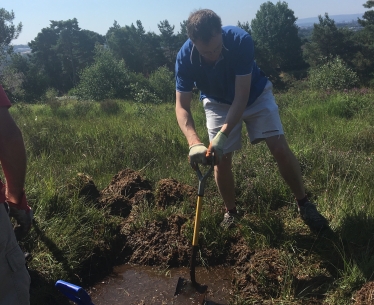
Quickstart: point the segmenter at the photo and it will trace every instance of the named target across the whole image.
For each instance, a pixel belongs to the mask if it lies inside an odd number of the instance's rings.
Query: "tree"
[[[138,20],[135,27],[134,25],[121,27],[115,20],[113,25],[108,31],[106,35],[106,39],[109,47],[117,59],[123,59],[125,62],[128,69],[134,72],[141,73],[147,75],[166,63],[165,57],[161,48],[159,36],[152,32],[145,33],[144,29],[140,20]]]
[[[54,47],[57,43],[58,39],[58,34],[51,28],[43,28],[38,34],[36,38],[29,43],[29,47],[30,47],[32,51],[32,55],[31,60],[42,69],[48,78],[48,86],[61,90],[63,86],[61,78],[62,72],[62,65],[60,61],[57,53]]]
[[[180,30],[178,34],[184,37],[184,40],[186,40],[188,36],[187,33],[187,20],[182,20],[184,21],[180,22]]]
[[[13,49],[10,44],[12,40],[17,39],[22,30],[22,22],[18,23],[18,25],[14,25],[13,22],[15,15],[13,11],[9,12],[2,7],[0,10],[0,66],[5,59],[7,55],[12,53]]]
[[[35,39],[28,44],[32,50],[32,60],[44,70],[49,79],[50,83],[49,87],[53,87],[61,92],[66,92],[75,86],[79,81],[79,72],[93,62],[94,48],[96,43],[100,44],[104,44],[104,37],[94,32],[80,29],[76,18],[65,21],[51,21],[50,27],[42,29]]]
[[[163,21],[161,21],[158,25],[159,30],[161,34],[160,37],[161,47],[164,53],[167,62],[167,66],[170,70],[174,70],[175,60],[176,56],[179,50],[180,46],[178,42],[178,38],[174,33],[174,26],[171,26],[167,19]]]
[[[48,88],[48,78],[42,69],[27,57],[17,53],[13,53],[8,65],[5,67],[2,81],[7,90],[8,95],[12,102],[16,102],[20,101],[28,103],[32,103],[40,100],[43,95]]]
[[[246,22],[240,23],[242,22],[238,21],[237,26],[241,28],[250,34],[251,34],[251,30],[250,25],[248,21]]]
[[[356,33],[355,37],[355,41],[359,47],[359,51],[355,55],[352,61],[354,64],[360,78],[363,83],[368,83],[373,82],[374,76],[374,14],[374,10],[364,12],[363,19],[358,19],[358,21],[364,28]],[[374,7],[374,0],[368,0],[363,6],[366,8],[370,8]]]
[[[276,78],[276,69],[287,70],[298,68],[304,64],[302,57],[301,41],[298,35],[298,28],[295,22],[297,20],[292,10],[288,8],[287,2],[278,2],[275,4],[269,1],[262,4],[251,24],[251,30],[253,39],[255,43],[255,58],[261,68],[269,75]]]
[[[180,24],[180,30],[177,34],[177,41],[178,47],[179,49],[188,38],[187,29],[187,20],[183,20]]]
[[[310,42],[306,43],[304,47],[304,56],[306,60],[312,67],[324,64],[339,55],[345,62],[349,63],[356,50],[352,38],[353,32],[346,29],[340,29],[335,25],[335,21],[326,13],[324,17],[318,15],[319,23],[314,25],[313,31],[311,37]]]
[[[77,83],[77,70],[78,60],[75,55],[73,51],[79,43],[78,37],[78,33],[80,30],[77,19],[75,17],[74,19],[65,21],[51,21],[50,27],[58,34],[58,38],[56,44],[54,48],[57,52],[60,62],[62,62],[62,69],[64,76],[70,80],[74,87]]]
[[[363,19],[358,18],[358,20],[359,24],[365,27],[369,25],[374,25],[374,11],[372,10],[368,10],[370,11],[366,11],[363,16]],[[363,6],[366,8],[370,8],[374,7],[374,0],[368,0]]]

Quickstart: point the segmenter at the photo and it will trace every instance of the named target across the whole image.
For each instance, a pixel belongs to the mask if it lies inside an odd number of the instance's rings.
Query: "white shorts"
[[[255,144],[269,137],[280,135],[284,134],[282,125],[279,114],[278,107],[275,101],[275,98],[272,92],[272,82],[268,81],[261,95],[256,99],[254,103],[249,106],[245,109],[241,119],[231,132],[225,144],[224,153],[229,153],[240,149],[242,145],[241,142],[241,134],[243,121],[245,124],[251,144]],[[218,102],[214,99],[204,98],[203,103],[206,116],[207,126],[210,141],[212,140],[224,124],[227,114],[231,105]]]
[[[30,285],[30,277],[25,264],[25,256],[18,244],[8,215],[3,203],[0,203],[0,305],[29,305],[30,303],[29,289]]]

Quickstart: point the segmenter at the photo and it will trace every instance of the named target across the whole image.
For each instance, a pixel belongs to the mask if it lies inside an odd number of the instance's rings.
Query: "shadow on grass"
[[[79,270],[73,269],[69,263],[69,258],[63,248],[59,247],[56,243],[47,236],[35,219],[33,224],[34,240],[37,240],[44,244],[56,261],[60,263],[65,274],[65,278],[59,278],[49,279],[42,271],[34,270],[29,270],[31,278],[31,286],[30,290],[31,300],[31,305],[48,304],[61,305],[72,304],[66,301],[66,297],[58,291],[54,286],[56,281],[60,279],[82,286],[84,282],[84,289],[101,280],[111,273],[115,264],[124,263],[127,253],[124,249],[125,241],[119,232],[113,232],[117,237],[110,242],[105,248],[97,246],[93,247],[91,255],[86,259],[81,261]]]
[[[331,289],[331,285],[338,279],[345,276],[351,276],[355,265],[359,269],[367,281],[373,280],[374,268],[374,219],[362,213],[354,216],[346,216],[341,222],[339,228],[335,231],[329,228],[316,235],[311,234],[307,235],[299,234],[287,237],[295,240],[297,249],[304,249],[307,254],[317,254],[321,260],[318,268],[327,270],[329,275],[324,275],[320,274],[310,278],[296,280],[295,285],[295,290],[297,297],[311,296],[323,299],[325,294]],[[359,281],[352,285],[351,289],[359,289]],[[305,266],[307,269],[311,266]]]
[[[59,305],[66,305],[73,304],[64,295],[55,288],[55,282],[51,282],[46,280],[44,276],[35,270],[29,269],[29,273],[31,278],[30,293],[30,305],[50,304]]]
[[[48,238],[40,228],[37,221],[34,218],[33,225],[33,229],[40,240],[40,241],[44,243],[56,260],[60,262],[63,266],[63,269],[68,272],[69,276],[70,275],[74,274],[69,265],[68,260],[65,256],[63,251],[49,238]]]
[[[30,305],[50,304],[63,305],[67,305],[71,304],[67,298],[55,288],[55,281],[47,280],[45,276],[41,273],[36,270],[29,269],[29,273],[31,278],[30,293]],[[62,250],[50,239],[43,233],[35,219],[34,220],[33,225],[33,229],[37,235],[39,239],[43,242],[57,260],[62,263],[64,270],[69,272],[68,273],[72,273],[68,264],[68,260],[66,259]]]

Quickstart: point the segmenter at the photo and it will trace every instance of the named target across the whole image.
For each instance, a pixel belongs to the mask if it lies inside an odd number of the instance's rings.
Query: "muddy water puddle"
[[[204,304],[208,305],[218,304],[222,305],[227,304],[230,297],[230,291],[232,276],[231,268],[224,267],[206,268],[201,267],[196,269],[196,280],[201,284],[208,286],[205,296],[192,289],[183,290],[179,295],[174,296],[179,278],[190,280],[189,268],[172,268],[164,270],[157,268],[146,266],[137,266],[125,264],[114,268],[114,272],[100,283],[90,289],[89,293],[95,305],[117,305],[121,304],[132,305],[165,304],[187,305],[196,304]]]

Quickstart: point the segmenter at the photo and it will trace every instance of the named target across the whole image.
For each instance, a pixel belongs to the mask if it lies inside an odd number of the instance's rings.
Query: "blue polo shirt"
[[[198,51],[190,39],[187,40],[181,48],[177,55],[175,67],[176,86],[176,90],[180,92],[191,92],[195,86],[200,90],[200,100],[206,98],[212,98],[223,103],[232,104],[235,94],[235,76],[252,74],[250,95],[247,106],[253,103],[260,94],[262,93],[268,79],[255,63],[254,58],[254,45],[251,36],[241,28],[233,26],[222,27],[223,48],[220,58],[213,66],[204,63]]]

